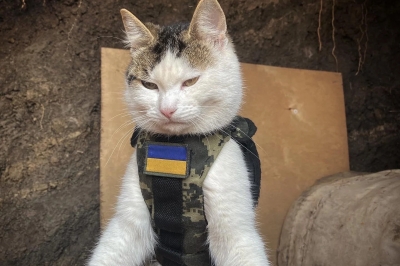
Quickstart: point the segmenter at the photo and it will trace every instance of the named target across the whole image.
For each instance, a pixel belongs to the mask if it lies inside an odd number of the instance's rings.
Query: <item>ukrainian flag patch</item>
[[[144,172],[146,174],[160,176],[179,178],[186,178],[188,174],[189,159],[188,146],[184,144],[157,143],[148,142],[146,146],[146,156]]]

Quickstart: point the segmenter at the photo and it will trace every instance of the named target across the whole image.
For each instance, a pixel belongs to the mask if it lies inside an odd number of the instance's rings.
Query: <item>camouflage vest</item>
[[[212,265],[206,240],[207,240],[207,223],[204,211],[204,201],[202,185],[210,169],[226,142],[233,138],[242,148],[250,174],[254,204],[257,204],[260,188],[260,164],[256,148],[251,138],[256,130],[255,125],[248,119],[237,116],[227,128],[209,135],[185,136],[170,136],[154,135],[139,129],[135,130],[131,140],[132,146],[136,146],[140,185],[143,197],[151,215],[153,228],[158,236],[158,244],[156,248],[156,259],[163,266],[183,265],[188,266],[201,266]]]

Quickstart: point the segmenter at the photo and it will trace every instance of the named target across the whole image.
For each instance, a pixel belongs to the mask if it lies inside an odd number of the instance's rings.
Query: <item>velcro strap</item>
[[[179,233],[183,233],[183,223],[182,219],[183,207],[182,184],[182,180],[173,178],[153,176],[152,181],[152,186],[154,198],[154,221],[157,228],[171,232]]]
[[[164,244],[159,244],[156,248],[156,252],[157,260],[162,263],[163,266],[173,266],[178,265],[176,266],[184,265],[182,259],[182,254],[163,245]]]
[[[214,265],[211,260],[208,250],[194,254],[188,254],[182,255],[181,253],[171,249],[161,244],[159,244],[156,249],[156,253],[157,261],[161,263],[164,266],[192,266],[196,265],[201,266],[207,266]]]

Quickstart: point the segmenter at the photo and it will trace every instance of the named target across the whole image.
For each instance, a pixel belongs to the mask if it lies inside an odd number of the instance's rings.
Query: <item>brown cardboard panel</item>
[[[260,229],[267,243],[271,259],[275,261],[275,254],[283,221],[287,211],[296,198],[318,178],[339,172],[349,170],[347,139],[343,92],[341,75],[337,73],[281,68],[260,65],[242,64],[242,68],[246,86],[245,102],[241,114],[252,119],[259,128],[255,137],[262,165],[262,184],[260,202],[257,210]],[[102,48],[102,120],[100,165],[101,175],[101,224],[103,228],[110,217],[119,192],[120,181],[133,150],[128,142],[133,128],[122,98],[124,89],[124,71],[129,62],[129,51],[122,50]]]
[[[258,215],[261,231],[268,245],[271,255],[275,256],[281,229],[287,211],[296,198],[318,178],[339,172],[349,170],[347,136],[345,118],[344,100],[341,75],[336,73],[283,68],[246,64],[242,64],[242,69],[246,84],[246,96],[242,114],[252,119],[258,127],[258,131],[254,139],[257,144],[262,166],[262,183]]]
[[[130,145],[130,135],[135,125],[130,123],[130,118],[127,109],[123,100],[123,94],[125,86],[124,76],[125,70],[129,63],[129,52],[125,50],[102,48],[101,53],[101,130],[100,153],[100,199],[101,203],[100,208],[101,226],[103,229],[107,222],[112,216],[114,212],[113,206],[115,205],[119,191],[121,178],[124,174],[126,166],[133,151]]]

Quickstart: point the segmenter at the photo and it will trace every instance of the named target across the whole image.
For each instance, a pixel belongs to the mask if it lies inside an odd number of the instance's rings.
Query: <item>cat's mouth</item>
[[[187,123],[186,122],[180,121],[168,120],[170,121],[167,121],[160,125],[163,127],[170,128],[168,127],[183,126],[187,126]]]
[[[170,120],[166,122],[163,124],[169,125],[180,124],[184,125],[182,124],[188,124],[186,122],[178,121]]]
[[[172,134],[176,135],[185,134],[189,126],[188,122],[172,120],[167,120],[169,121],[164,121],[158,124],[158,126],[161,132],[160,133],[168,134]]]

